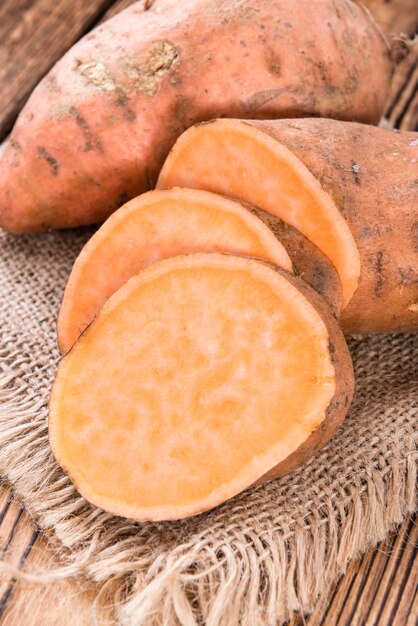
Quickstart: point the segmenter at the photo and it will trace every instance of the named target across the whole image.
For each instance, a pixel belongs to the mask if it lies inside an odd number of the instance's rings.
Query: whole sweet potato
[[[153,186],[164,159],[178,135],[195,122],[219,116],[249,118],[294,117],[313,115],[375,123],[381,117],[388,90],[392,68],[386,42],[369,15],[350,0],[299,0],[293,3],[286,0],[156,0],[147,11],[143,2],[133,5],[96,29],[72,48],[37,87],[18,119],[0,163],[0,226],[16,233],[100,222],[126,201]]]

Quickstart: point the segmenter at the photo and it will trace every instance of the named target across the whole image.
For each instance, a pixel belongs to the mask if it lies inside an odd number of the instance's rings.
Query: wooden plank
[[[104,16],[104,20],[114,16],[117,12],[118,13],[132,4],[138,0],[117,0],[113,4],[108,10]],[[141,0],[145,5],[153,0]]]
[[[370,550],[361,558],[352,561],[348,566],[346,573],[333,587],[327,595],[320,599],[314,611],[308,619],[296,615],[288,626],[376,626],[405,626],[410,623],[415,625],[417,615],[416,608],[418,604],[416,593],[418,570],[418,561],[416,557],[418,534],[418,521],[416,516],[408,516],[397,533],[393,533],[389,538],[375,549]]]
[[[112,613],[103,606],[96,611],[94,604],[95,588],[84,589],[81,583],[78,587],[73,581],[61,581],[45,585],[38,585],[26,583],[15,583],[5,611],[0,616],[0,626],[90,626],[94,623],[94,618],[97,617],[97,624],[111,626],[116,623]],[[27,560],[27,567],[34,566],[51,569],[58,565],[44,541],[40,537],[32,550]]]
[[[63,54],[75,42],[99,20],[113,3],[111,0],[40,0],[7,0],[0,3],[0,100],[1,104],[0,119],[0,142],[10,130],[19,111],[35,86],[51,67]]]
[[[87,590],[73,581],[60,581],[45,585],[21,582],[6,577],[0,581],[0,626],[46,626],[89,626],[92,622],[95,612],[93,601],[96,594],[95,586],[89,585]],[[0,548],[1,561],[20,567],[24,564],[29,568],[33,567],[52,570],[59,565],[47,543],[40,535],[33,521],[13,497],[10,488],[3,485],[0,488]],[[101,607],[99,623],[114,623],[111,612],[105,607]]]
[[[370,622],[385,626],[395,626],[395,619],[400,626],[404,626],[405,622],[398,621],[409,611],[413,598],[410,594],[411,586],[417,585],[417,553],[418,527],[417,520],[410,519],[408,525],[403,527],[403,532],[397,537],[383,573],[382,578],[374,599],[370,607],[369,616]]]
[[[18,502],[12,498],[9,489],[6,494],[7,500],[4,507],[4,513],[0,527],[0,559],[17,567],[21,566],[27,557],[32,546],[37,537],[38,532],[36,528],[30,524],[27,524],[23,518],[23,511]],[[7,603],[13,588],[13,581],[7,580],[0,580],[0,610]]]

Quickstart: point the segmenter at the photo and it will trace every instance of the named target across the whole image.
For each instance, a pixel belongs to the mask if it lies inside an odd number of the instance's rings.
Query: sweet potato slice
[[[317,115],[375,123],[380,119],[388,96],[393,65],[388,53],[388,47],[372,18],[350,0],[157,0],[138,2],[99,26],[80,41],[55,65],[35,90],[20,115],[0,161],[0,227],[17,233],[78,226],[102,221],[128,200],[153,187],[166,155],[178,136],[193,123],[215,117],[273,118]]]
[[[195,252],[223,252],[258,257],[272,262],[288,271],[292,271],[292,263],[285,249],[269,229],[253,214],[239,203],[218,195],[203,191],[180,189],[166,191],[152,191],[135,198],[112,215],[90,239],[76,260],[66,288],[58,320],[58,342],[62,353],[66,353],[99,311],[107,299],[129,279],[143,269],[165,258]]]
[[[91,502],[111,512],[139,520],[160,520],[186,517],[214,507],[258,481],[283,474],[302,463],[329,439],[346,414],[353,393],[353,376],[349,353],[339,326],[320,297],[297,278],[262,261],[216,253],[200,253],[166,259],[138,273],[107,301],[100,313],[61,362],[50,398],[49,431],[52,448],[58,462],[69,474],[82,495]]]
[[[58,320],[58,342],[62,353],[67,352],[101,308],[106,300],[130,278],[149,265],[168,257],[195,252],[224,252],[255,257],[269,261],[289,271],[293,270],[323,296],[336,316],[340,315],[341,301],[341,288],[338,276],[330,261],[312,244],[297,231],[271,215],[253,207],[209,192],[176,188],[172,190],[148,192],[132,200],[110,217],[87,243],[75,263],[66,288]],[[259,218],[267,224],[268,229]]]
[[[358,124],[325,119],[258,121],[220,120],[192,127],[180,137],[170,153],[160,175],[157,187],[165,188],[177,185],[206,189],[232,196],[254,204],[297,228],[327,256],[337,270],[343,289],[342,325],[347,332],[369,332],[418,329],[418,248],[417,243],[418,169],[418,135],[414,133],[400,133]]]

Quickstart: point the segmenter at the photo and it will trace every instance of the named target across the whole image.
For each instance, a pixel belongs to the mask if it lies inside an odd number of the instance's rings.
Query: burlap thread
[[[0,470],[62,556],[63,569],[39,577],[45,581],[63,576],[86,577],[100,584],[103,593],[118,606],[117,618],[123,626],[149,626],[179,624],[186,626],[275,626],[289,619],[294,610],[307,612],[354,555],[381,540],[415,506],[417,393],[418,389],[418,334],[369,337],[350,341],[357,378],[357,393],[349,416],[331,443],[306,466],[287,477],[250,490],[211,512],[185,521],[141,524],[115,517],[88,504],[77,492],[53,459],[47,437],[47,400],[59,356],[55,342],[55,320],[65,284],[74,259],[91,232],[86,230],[19,237],[3,234],[0,239],[0,334]]]

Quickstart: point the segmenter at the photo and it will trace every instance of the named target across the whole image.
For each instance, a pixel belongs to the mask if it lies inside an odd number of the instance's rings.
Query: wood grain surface
[[[4,139],[31,90],[59,57],[81,36],[97,23],[129,5],[133,0],[32,0],[0,0],[0,140]],[[418,519],[410,516],[389,539],[348,565],[346,573],[320,601],[311,617],[295,616],[288,626],[415,626],[418,622]],[[0,626],[88,626],[96,616],[98,626],[115,625],[112,607],[94,606],[95,588],[75,585],[74,581],[61,581],[48,586],[28,584],[6,578],[0,581]],[[38,566],[48,568],[57,567],[58,560],[28,514],[15,499],[9,486],[0,483],[0,558],[18,567]],[[392,94],[386,113],[387,124],[403,129],[418,130],[418,45],[414,46],[398,68],[394,80]]]
[[[101,19],[113,4],[112,0],[0,0],[0,141],[4,139],[11,129],[18,112],[26,101],[30,93],[39,81],[68,48]]]

